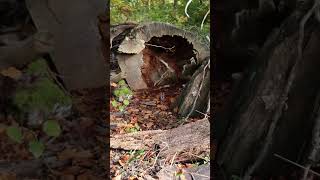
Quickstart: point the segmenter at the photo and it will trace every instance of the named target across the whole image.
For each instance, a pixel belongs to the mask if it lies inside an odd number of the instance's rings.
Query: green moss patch
[[[14,104],[22,111],[28,111],[37,109],[45,112],[49,112],[53,109],[56,104],[65,105],[71,105],[71,99],[69,96],[65,95],[63,91],[52,81],[47,70],[47,66],[44,60],[40,59],[40,60],[34,62],[29,65],[26,71],[26,73],[30,75],[34,75],[38,77],[35,82],[34,82],[29,86],[25,87],[25,86],[18,88],[13,100]]]

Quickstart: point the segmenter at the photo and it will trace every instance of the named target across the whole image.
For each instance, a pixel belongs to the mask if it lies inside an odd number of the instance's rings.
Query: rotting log
[[[20,68],[26,65],[32,61],[33,61],[47,53],[49,53],[53,51],[54,41],[53,36],[51,33],[47,32],[38,32],[31,37],[30,37],[24,40],[15,42],[11,42],[5,46],[0,46],[0,70],[2,70],[10,67],[11,66],[15,67]]]
[[[198,58],[200,61],[209,56],[209,47],[204,44],[204,43],[200,41],[200,37],[198,37],[190,32],[185,31],[178,28],[172,25],[164,23],[145,23],[147,24],[142,24],[138,26],[131,30],[131,31],[125,40],[119,45],[119,49],[118,50],[123,53],[131,54],[136,53],[134,54],[141,52],[144,48],[145,47],[144,43],[150,41],[152,37],[161,37],[165,35],[172,36],[179,36],[184,38],[188,40],[188,42],[192,44],[194,48],[198,53]],[[140,44],[139,49],[130,50],[131,43],[132,44]]]
[[[116,30],[120,31],[124,31],[113,39],[112,50],[117,60],[122,71],[126,72],[128,85],[135,90],[140,89],[144,89],[169,84],[180,78],[184,79],[191,76],[195,70],[204,59],[209,56],[209,47],[196,35],[165,23],[146,23],[148,24],[134,25],[124,25],[124,27]],[[193,72],[185,73],[191,69],[193,69]]]
[[[202,64],[196,71],[191,78],[191,79],[186,87],[178,98],[176,105],[177,108],[178,106],[178,113],[180,116],[188,118],[189,116],[193,116],[208,113],[207,111],[210,101],[210,60],[209,58],[202,62]]]
[[[196,35],[165,23],[148,23],[139,25],[124,25],[124,27],[117,29],[119,35],[114,38],[112,44],[112,52],[124,76],[129,86],[134,90],[145,89],[177,83],[186,83],[186,87],[182,94],[172,108],[178,107],[179,115],[187,118],[192,115],[199,115],[206,112],[209,102],[210,67],[209,65],[210,59],[208,46]],[[112,76],[111,79],[117,79],[118,76]]]
[[[320,54],[319,50],[320,42],[319,24],[313,17],[304,27],[304,34],[303,43],[300,43],[301,33],[297,30],[302,16],[294,13],[284,21],[280,27],[271,33],[258,55],[255,62],[250,69],[249,73],[243,80],[230,102],[231,104],[222,116],[217,115],[214,121],[219,144],[218,143],[217,163],[227,176],[245,174],[245,178],[255,175],[262,177],[276,176],[285,174],[292,170],[293,166],[275,157],[274,154],[278,154],[300,164],[305,164],[308,154],[308,144],[311,143],[311,135],[312,127],[315,121],[313,117],[314,101],[319,90],[319,81],[320,74],[318,69],[320,65],[318,58]],[[299,50],[302,46],[302,52],[299,60]]]
[[[155,144],[159,145],[162,152],[158,152],[160,157],[173,157],[176,153],[176,159],[184,157],[183,159],[189,158],[193,155],[199,155],[204,154],[208,155],[210,151],[210,124],[207,119],[203,119],[195,122],[186,124],[170,130],[155,130],[138,132],[136,133],[122,134],[111,136],[110,143],[110,147],[114,149],[123,149],[127,150],[144,149],[152,149]]]
[[[55,41],[54,52],[50,53],[53,62],[67,89],[71,90],[89,88],[104,87],[107,79],[107,68],[103,56],[101,48],[101,37],[98,28],[98,15],[106,11],[107,5],[104,1],[96,0],[92,1],[80,0],[72,0],[68,1],[58,0],[48,0],[44,1],[40,0],[26,0],[26,4],[33,21],[39,31],[48,31],[52,33]],[[73,7],[76,3],[76,8]]]

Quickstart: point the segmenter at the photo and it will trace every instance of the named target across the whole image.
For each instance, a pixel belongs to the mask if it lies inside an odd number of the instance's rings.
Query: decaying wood
[[[128,34],[124,40],[119,46],[118,51],[129,54],[136,54],[142,51],[145,47],[144,43],[149,41],[152,37],[160,37],[165,35],[174,36],[174,35],[183,37],[189,41],[189,43],[193,44],[194,49],[198,52],[199,57],[198,58],[200,61],[209,56],[209,47],[200,41],[200,38],[193,34],[189,32],[180,29],[172,25],[164,23],[145,23],[147,24],[142,24],[132,29],[130,33]],[[135,47],[137,48],[132,49],[132,44],[139,45]]]
[[[115,135],[111,137],[110,142],[110,147],[116,149],[134,150],[135,149],[149,149],[153,147],[153,145],[158,144],[162,150],[160,153],[161,158],[162,157],[172,156],[176,153],[188,152],[192,152],[192,154],[197,154],[210,151],[210,124],[208,120],[201,120],[191,123],[169,130],[158,130],[144,131],[135,133]]]
[[[96,0],[89,1],[83,0],[73,0],[69,1],[57,0],[27,0],[26,4],[32,18],[38,30],[45,30],[51,32],[54,36],[55,41],[54,52],[50,54],[51,58],[57,69],[67,89],[71,90],[75,89],[90,88],[104,87],[107,79],[107,70],[101,47],[101,38],[98,27],[98,15],[106,10],[106,5],[104,1]],[[73,4],[77,4],[75,9]]]
[[[126,78],[128,85],[134,90],[142,89],[146,89],[147,88],[147,84],[144,82],[140,68],[142,66],[143,62],[143,57],[142,53],[141,53],[133,55],[121,54],[120,53],[117,57],[119,66],[120,66],[122,72],[126,74],[127,75]]]
[[[185,169],[184,170],[185,179],[188,180],[206,180],[211,179],[210,172],[210,163],[207,164],[198,166],[199,167],[196,167]],[[157,177],[160,179],[175,179],[176,175],[177,177],[176,173],[180,170],[179,169],[173,166],[165,166],[157,173]]]
[[[127,74],[127,78],[126,79],[130,87],[134,90],[143,89],[170,84],[178,80],[189,80],[196,67],[204,60],[203,58],[209,56],[209,47],[203,42],[196,35],[168,24],[155,22],[138,25],[131,25],[115,26],[115,31],[119,34],[114,39],[112,52],[113,51],[117,60],[121,70]]]
[[[199,115],[201,114],[196,114],[197,111],[201,112],[206,113],[206,109],[208,104],[207,100],[210,98],[210,67],[208,67],[210,63],[210,59],[208,58],[207,60],[203,61],[203,63],[192,76],[190,81],[185,89],[184,89],[179,97],[177,102],[178,102],[177,106],[179,110],[179,115],[183,117],[188,118],[192,115]]]
[[[317,58],[320,54],[318,49],[320,42],[319,26],[311,23],[306,27],[305,34],[304,47],[301,59],[295,67],[294,65],[298,55],[298,46],[299,32],[296,30],[299,25],[298,19],[293,15],[287,19],[280,28],[272,33],[259,54],[256,65],[250,69],[251,71],[242,82],[242,86],[239,90],[239,96],[234,96],[232,100],[232,105],[227,111],[230,115],[225,119],[215,118],[215,127],[218,131],[220,122],[230,122],[228,127],[220,137],[220,143],[217,155],[217,161],[228,175],[240,173],[249,169],[247,175],[258,174],[284,173],[286,165],[281,163],[274,158],[273,153],[278,153],[283,155],[289,159],[306,159],[305,154],[300,154],[305,152],[306,137],[311,137],[309,132],[314,120],[310,119],[313,104],[311,103],[317,94],[318,86],[315,82],[319,81],[319,74],[317,68],[319,65]]]
[[[125,24],[121,24],[115,25],[110,27],[110,42],[111,46],[112,44],[113,39],[119,35],[126,30],[133,28],[138,25],[134,23],[123,23]]]
[[[53,51],[54,43],[54,38],[52,34],[48,32],[39,32],[28,38],[27,39],[22,41],[12,42],[6,46],[0,46],[0,70],[5,69],[11,66],[20,68],[25,65],[47,53],[49,53]]]

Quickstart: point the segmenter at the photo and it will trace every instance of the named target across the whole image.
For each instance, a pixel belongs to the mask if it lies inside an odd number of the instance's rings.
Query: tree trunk
[[[318,58],[320,54],[319,48],[320,44],[319,22],[312,18],[308,22],[304,28],[304,39],[303,43],[299,43],[302,34],[298,31],[301,18],[306,12],[300,13],[295,12],[283,22],[279,29],[275,30],[269,35],[248,73],[243,80],[241,80],[240,87],[234,92],[230,102],[224,112],[216,116],[215,123],[216,135],[218,143],[217,162],[219,166],[226,173],[228,179],[233,175],[238,175],[243,174],[246,178],[256,175],[262,177],[266,177],[276,175],[282,175],[291,170],[292,165],[278,159],[274,154],[278,154],[288,159],[299,163],[303,165],[308,157],[307,151],[312,138],[311,134],[315,120],[313,116],[314,101],[319,90],[319,86],[320,74],[318,68],[320,65]],[[300,45],[302,48],[302,55],[298,52]],[[219,69],[219,65],[215,68]]]
[[[178,5],[178,0],[174,0],[173,3],[173,8],[176,12]]]

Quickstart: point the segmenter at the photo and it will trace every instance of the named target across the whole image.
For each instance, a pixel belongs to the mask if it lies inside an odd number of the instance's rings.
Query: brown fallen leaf
[[[16,175],[8,173],[0,173],[0,180],[16,180],[17,179]]]
[[[158,108],[163,111],[170,109],[167,107],[169,106],[161,105],[157,105],[157,109]]]
[[[1,70],[0,73],[1,74],[4,76],[9,77],[15,80],[17,80],[22,76],[22,72],[14,67],[10,67],[7,69]]]
[[[125,164],[129,161],[130,157],[130,155],[126,154],[124,155],[120,158],[119,163],[121,166],[125,166]]]

